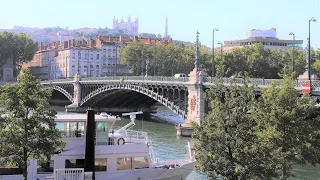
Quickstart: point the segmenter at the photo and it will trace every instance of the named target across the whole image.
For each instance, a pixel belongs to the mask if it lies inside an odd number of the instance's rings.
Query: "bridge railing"
[[[277,81],[275,82],[280,83],[284,80],[280,79],[269,79],[255,78],[251,78],[249,79],[250,83],[260,86],[269,86],[273,81]],[[309,80],[293,80],[295,85],[295,87],[301,87],[303,83],[309,83]],[[312,87],[320,87],[320,80],[311,80]],[[203,82],[206,83],[212,83],[214,79],[215,78],[209,77],[204,77]],[[240,84],[244,83],[244,79],[242,78],[235,78],[233,79],[234,83],[236,83]],[[223,83],[227,84],[231,82],[233,80],[230,78],[222,78],[223,82]]]
[[[189,80],[189,78],[187,77],[178,77],[180,78],[173,77],[155,76],[106,76],[104,77],[93,77],[81,78],[81,81],[99,80],[120,80],[121,78],[125,81],[126,80],[130,80],[147,81],[154,81],[171,82],[188,82]]]

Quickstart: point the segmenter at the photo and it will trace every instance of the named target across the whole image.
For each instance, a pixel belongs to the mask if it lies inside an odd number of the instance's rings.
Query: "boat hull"
[[[157,168],[143,169],[139,169],[131,171],[121,172],[116,173],[96,172],[95,175],[95,179],[98,180],[151,180],[149,179],[156,180],[185,180],[188,175],[193,171],[193,169],[195,162],[191,162],[191,163],[184,164],[183,166],[171,169]],[[0,180],[21,180],[23,179],[22,175],[5,175],[1,176],[0,174]],[[52,176],[52,174],[39,174],[29,179],[32,180],[46,180],[46,177]]]

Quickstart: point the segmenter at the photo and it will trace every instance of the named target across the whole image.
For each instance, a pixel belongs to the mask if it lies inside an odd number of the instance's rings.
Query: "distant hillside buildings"
[[[241,47],[251,45],[257,43],[262,43],[263,47],[267,49],[280,49],[287,50],[293,47],[302,48],[303,40],[281,40],[277,38],[277,33],[275,28],[274,28],[267,30],[253,29],[247,32],[247,38],[238,40],[232,40],[224,41],[223,51],[231,51],[233,47],[234,48],[237,47]],[[219,49],[221,48],[217,48],[215,49]]]

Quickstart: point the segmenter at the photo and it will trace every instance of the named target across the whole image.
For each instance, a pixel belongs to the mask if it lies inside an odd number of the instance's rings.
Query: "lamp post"
[[[78,65],[77,69],[77,73],[80,78],[80,63],[81,53],[79,49],[78,54],[78,63],[77,67]]]
[[[214,54],[214,33],[215,31],[219,31],[218,28],[214,28],[216,29],[213,29],[213,33],[212,44],[212,77],[215,77],[215,69]]]
[[[293,42],[292,57],[292,72],[293,74],[295,70],[294,65],[294,59],[295,51],[294,53],[295,49],[295,35],[292,31],[289,35],[292,35],[293,37]]]
[[[117,76],[117,72],[118,68],[117,70],[118,58],[118,49],[120,45],[115,43],[116,56],[115,63],[115,76]]]
[[[311,54],[310,39],[310,26],[311,22],[316,22],[316,20],[313,16],[310,20],[309,18],[309,31],[308,46],[308,79],[310,82],[311,78],[311,64],[310,66],[311,62]]]
[[[221,60],[223,60],[223,53],[222,49],[223,45],[220,41],[216,44],[220,44],[220,50],[221,56]]]
[[[201,34],[197,31],[196,35],[197,34],[196,38],[195,49],[196,50],[195,55],[195,60],[196,58],[195,65],[195,69],[197,73],[200,69],[199,70],[200,60],[200,47],[201,45],[199,41],[199,34]]]

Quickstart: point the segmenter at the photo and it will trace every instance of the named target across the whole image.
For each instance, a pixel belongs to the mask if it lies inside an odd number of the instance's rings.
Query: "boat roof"
[[[56,117],[55,121],[81,121],[86,122],[87,120],[87,115],[85,114],[57,114]],[[103,113],[99,114],[95,114],[95,121],[100,121],[98,122],[105,121],[111,121],[109,122],[116,121],[120,120],[122,119],[117,116],[112,116],[106,113]]]

